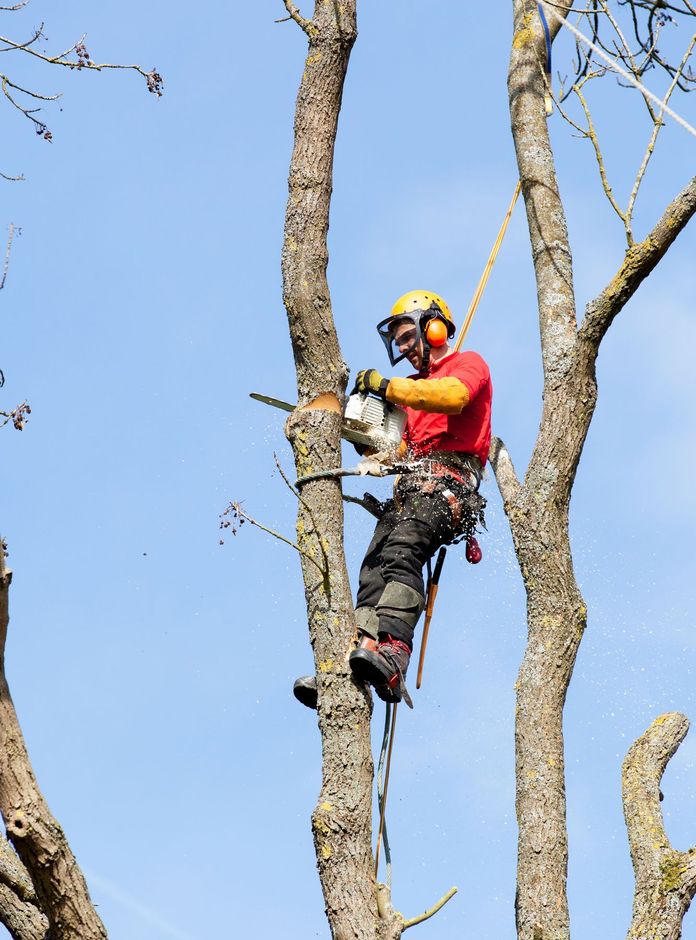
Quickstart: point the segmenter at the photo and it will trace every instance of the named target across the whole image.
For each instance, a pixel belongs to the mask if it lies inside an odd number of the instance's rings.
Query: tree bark
[[[623,804],[636,882],[635,887],[632,922],[626,940],[680,940],[683,919],[696,892],[696,847],[684,852],[674,850],[666,835],[660,803],[661,799],[660,782],[667,764],[687,734],[689,721],[680,713],[667,713],[657,718],[646,732],[631,747],[624,761],[622,777]]]
[[[106,940],[107,934],[92,904],[84,878],[60,826],[51,813],[40,791],[31,765],[5,676],[5,648],[9,618],[8,600],[11,572],[5,568],[4,557],[0,548],[0,807],[8,836],[31,879],[31,898],[34,891],[40,908],[47,916],[51,940]],[[16,935],[42,938],[40,932]],[[17,923],[21,913],[18,909],[13,915]]]
[[[371,698],[368,692],[354,683],[346,660],[355,631],[354,613],[343,547],[343,509],[340,483],[325,479],[303,486],[298,512],[297,541],[300,548],[310,637],[315,661],[319,697],[318,718],[322,742],[322,786],[312,821],[317,863],[332,936],[338,940],[369,940],[384,935],[378,911],[371,838],[373,764],[370,739]],[[339,3],[317,0],[312,20],[303,19],[292,3],[285,2],[289,13],[308,35],[309,47],[296,105],[294,148],[291,161],[282,258],[283,291],[296,367],[299,408],[287,421],[286,432],[292,444],[298,476],[340,465],[340,425],[347,375],[333,321],[327,277],[328,251],[327,244],[334,150],[343,86],[351,50],[357,34],[355,0]]]
[[[41,912],[34,902],[25,901],[11,888],[0,882],[0,921],[14,940],[50,940],[48,920]]]
[[[542,416],[538,436],[524,482],[520,483],[503,442],[494,440],[490,458],[503,499],[527,595],[528,641],[518,678],[515,738],[518,836],[517,928],[520,940],[567,940],[570,934],[566,887],[568,858],[562,717],[565,698],[586,623],[586,609],[575,579],[568,530],[568,513],[572,486],[597,399],[595,363],[599,345],[609,325],[696,211],[696,180],[674,200],[645,241],[633,247],[609,285],[587,309],[581,330],[577,328],[571,253],[545,114],[543,69],[545,40],[535,1],[513,0],[514,28],[508,83],[513,138],[525,202],[536,282],[544,379]]]
[[[48,920],[39,909],[35,890],[29,874],[11,846],[4,838],[0,838],[0,920],[15,940],[48,940]]]

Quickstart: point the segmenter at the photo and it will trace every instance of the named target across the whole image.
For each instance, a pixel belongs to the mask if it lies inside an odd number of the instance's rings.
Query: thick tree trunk
[[[311,483],[302,488],[297,525],[309,624],[319,690],[318,720],[322,741],[322,787],[312,820],[317,862],[332,936],[338,940],[372,940],[382,934],[378,912],[371,839],[373,765],[370,740],[370,693],[354,684],[346,661],[356,626],[343,548],[343,510],[340,483],[331,480]],[[282,259],[283,290],[296,366],[300,407],[288,421],[286,430],[293,447],[298,475],[340,465],[340,423],[347,376],[333,322],[326,274],[328,259],[327,241],[334,149],[343,85],[351,49],[357,34],[355,0],[339,4],[317,0],[312,21],[303,19],[291,2],[285,6],[309,37],[309,48],[296,106],[294,151],[292,157]]]
[[[630,250],[612,281],[588,307],[581,329],[577,328],[571,256],[564,211],[558,188],[545,110],[543,66],[547,50],[536,1],[513,0],[514,28],[508,82],[513,137],[524,196],[536,280],[544,380],[543,407],[539,433],[523,485],[519,481],[502,442],[495,440],[490,457],[501,490],[527,594],[528,642],[517,682],[516,759],[518,846],[517,924],[519,940],[568,940],[569,922],[566,888],[568,846],[567,841],[562,718],[565,698],[586,623],[586,610],[574,576],[568,532],[568,513],[572,486],[597,399],[595,362],[601,340],[612,321],[696,211],[696,187],[693,182],[674,200],[647,238]]]
[[[84,878],[60,826],[51,813],[40,791],[31,765],[5,676],[4,654],[9,618],[8,598],[11,573],[6,570],[0,548],[0,807],[8,836],[31,879],[32,889],[27,899],[31,900],[34,890],[40,908],[48,918],[51,940],[106,940],[107,934],[92,904]],[[26,909],[14,913],[16,922],[18,917],[30,917],[33,933],[17,934],[22,937],[43,937],[40,932],[42,920]]]

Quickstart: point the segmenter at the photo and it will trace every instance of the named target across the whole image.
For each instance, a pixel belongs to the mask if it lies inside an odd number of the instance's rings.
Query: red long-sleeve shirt
[[[469,399],[460,414],[433,413],[406,406],[407,419],[404,438],[410,450],[417,456],[425,455],[433,451],[453,451],[474,454],[485,467],[490,447],[491,431],[492,386],[489,368],[484,360],[478,353],[468,351],[459,353],[454,352],[431,364],[428,372],[415,374],[408,378],[421,382],[448,377],[454,377],[463,383],[468,393]]]

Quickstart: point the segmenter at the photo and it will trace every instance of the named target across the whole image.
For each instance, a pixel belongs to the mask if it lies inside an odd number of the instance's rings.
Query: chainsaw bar
[[[369,430],[369,426],[356,421],[343,419],[341,427],[341,437],[352,443],[370,447],[382,448],[385,444],[385,439],[377,430]],[[275,398],[257,393],[249,393],[252,399],[290,413],[295,411],[297,406]]]

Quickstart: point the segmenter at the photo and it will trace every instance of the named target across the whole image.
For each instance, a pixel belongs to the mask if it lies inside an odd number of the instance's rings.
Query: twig
[[[4,288],[8,274],[11,249],[15,232],[15,227],[12,222],[9,227],[8,239],[7,243],[4,263],[2,277],[0,281],[0,291]]]
[[[96,63],[89,57],[84,46],[84,36],[68,50],[55,56],[49,56],[30,48],[28,43],[23,44],[17,43],[7,37],[0,36],[0,42],[6,45],[7,49],[1,51],[22,51],[47,63],[66,67],[70,69],[99,71],[108,70],[132,70],[145,78],[149,91],[159,97],[162,93],[163,80],[161,75],[154,69],[147,71],[137,64],[130,64]],[[77,60],[66,58],[73,52],[77,55]]]
[[[404,932],[408,928],[423,922],[431,917],[439,911],[458,891],[458,887],[452,887],[437,903],[420,915],[411,919],[404,921],[403,928]]]
[[[43,32],[44,23],[43,22],[35,29],[33,34],[30,39],[23,43],[17,43],[13,40],[11,45],[6,48],[0,49],[0,52],[9,52],[19,50],[23,50],[32,45],[41,38],[45,38]]]
[[[550,14],[557,21],[562,23],[572,33],[586,45],[593,49],[600,58],[614,71],[618,73],[621,77],[639,90],[643,96],[648,98],[659,106],[679,124],[692,135],[696,138],[696,129],[675,111],[667,106],[663,106],[661,99],[641,83],[636,76],[631,74],[602,49],[577,30],[568,20],[562,17],[555,10],[549,10]]]
[[[576,94],[584,111],[588,126],[587,131],[587,136],[592,143],[595,153],[603,189],[611,205],[622,221],[626,226],[626,216],[619,206],[615,198],[607,176],[602,153],[592,119],[590,110],[588,106],[585,98],[579,85],[574,85],[573,90]]]
[[[325,567],[324,571],[328,571],[329,563],[326,547],[326,539],[321,535],[321,531],[316,521],[311,508],[302,496],[298,489],[294,486],[285,473],[281,465],[277,455],[274,451],[274,459],[277,469],[288,488],[296,497],[307,512],[314,528],[322,553]]]
[[[311,21],[301,16],[298,9],[292,1],[293,0],[284,0],[284,4],[289,14],[289,18],[295,21],[303,30],[303,31],[309,35]]]
[[[664,106],[656,117],[652,133],[641,164],[636,177],[630,196],[625,216],[626,231],[629,247],[633,244],[633,237],[631,229],[631,221],[636,198],[654,149],[660,130],[664,124],[662,117]],[[689,44],[663,100],[666,105],[678,83],[679,79],[696,44],[696,32],[691,38]]]
[[[238,502],[231,502],[227,509],[224,511],[223,516],[229,514],[230,510],[240,519],[240,523],[245,521],[283,542],[291,547],[314,564],[322,575],[323,579],[327,577],[327,572],[311,555],[306,552],[297,544],[276,531],[260,523],[244,511]],[[225,527],[233,524],[229,522],[221,522],[221,527]]]
[[[621,42],[628,60],[632,74],[637,78],[642,72],[636,67],[635,58],[616,20],[609,9],[607,1],[603,0],[602,5],[603,11],[616,32]],[[655,120],[655,113],[652,105],[648,97],[644,93],[643,97],[650,116],[653,121]]]
[[[0,428],[5,427],[11,420],[16,430],[23,430],[26,424],[28,415],[31,414],[31,408],[26,399],[11,412],[0,411],[0,417],[6,419],[0,423]]]
[[[5,75],[0,75],[2,81],[1,88],[2,92],[10,103],[35,125],[37,134],[41,135],[50,142],[52,139],[52,134],[45,123],[34,116],[41,108],[28,109],[21,106],[9,93],[8,87],[10,87],[39,100],[49,101],[53,101],[60,97],[60,95],[50,96],[44,96],[24,89],[14,84]]]

